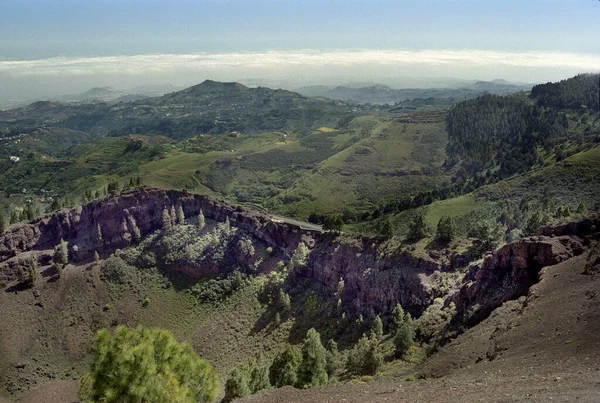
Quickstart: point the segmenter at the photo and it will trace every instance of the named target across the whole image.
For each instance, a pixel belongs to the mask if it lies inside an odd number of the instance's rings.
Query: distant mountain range
[[[458,88],[422,88],[394,89],[387,86],[378,84],[360,87],[355,84],[340,86],[327,86],[319,85],[302,87],[297,90],[302,95],[313,97],[321,97],[339,100],[353,101],[358,103],[387,104],[393,105],[397,103],[409,100],[434,98],[435,99],[451,99],[455,102],[473,98],[484,93],[504,95],[520,91],[530,91],[533,85],[513,84],[501,79],[490,81],[478,81],[471,83],[460,83]]]

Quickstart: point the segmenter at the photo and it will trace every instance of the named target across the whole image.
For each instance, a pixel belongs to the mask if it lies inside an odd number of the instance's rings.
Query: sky
[[[0,99],[27,98],[82,92],[94,86],[112,85],[123,88],[146,84],[192,85],[206,79],[289,84],[293,86],[316,83],[371,82],[408,86],[412,83],[440,82],[433,78],[482,79],[502,78],[513,81],[533,83],[562,79],[581,72],[598,71],[600,66],[600,1],[594,0],[322,0],[48,0],[1,0],[0,5]]]

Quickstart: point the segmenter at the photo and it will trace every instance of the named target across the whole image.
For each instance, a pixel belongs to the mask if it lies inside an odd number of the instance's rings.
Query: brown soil
[[[570,401],[600,402],[600,295],[600,274],[590,275],[583,274],[586,263],[595,260],[599,254],[585,254],[542,270],[541,281],[532,288],[527,298],[505,304],[484,321],[460,336],[433,356],[420,368],[422,379],[410,382],[402,378],[380,379],[370,383],[350,385],[349,384],[304,390],[288,388],[266,390],[242,400],[246,402],[456,402]]]

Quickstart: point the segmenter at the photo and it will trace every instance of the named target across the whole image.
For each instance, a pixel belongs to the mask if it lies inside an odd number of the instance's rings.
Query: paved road
[[[319,231],[322,232],[322,226],[320,225],[310,223],[296,220],[289,218],[275,215],[271,215],[271,219],[275,222],[282,222],[290,224],[299,226],[303,229]]]

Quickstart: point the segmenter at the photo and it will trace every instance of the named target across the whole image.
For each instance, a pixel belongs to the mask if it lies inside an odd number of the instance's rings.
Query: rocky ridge
[[[0,236],[0,282],[6,285],[17,278],[19,265],[26,255],[36,258],[41,266],[49,264],[54,246],[62,239],[68,242],[71,261],[76,263],[90,260],[97,249],[108,252],[135,244],[137,232],[142,238],[162,227],[162,209],[181,206],[186,217],[197,216],[201,209],[207,218],[222,222],[228,219],[232,225],[245,231],[261,242],[271,247],[285,259],[291,256],[301,241],[311,249],[307,265],[295,269],[296,275],[312,279],[326,286],[334,294],[341,278],[345,285],[340,296],[349,314],[369,318],[377,313],[385,317],[398,302],[415,316],[419,316],[438,296],[429,284],[435,272],[451,269],[450,263],[415,257],[399,250],[381,250],[377,240],[369,237],[344,237],[340,240],[316,230],[305,229],[297,225],[274,220],[268,215],[251,211],[201,195],[190,194],[179,191],[142,187],[102,198],[70,210],[63,210],[11,228]],[[482,262],[470,266],[457,291],[446,299],[446,303],[455,302],[457,311],[454,323],[463,326],[471,326],[486,318],[491,311],[506,301],[526,295],[530,287],[537,282],[542,268],[565,260],[580,253],[586,240],[595,235],[600,225],[599,216],[591,216],[577,222],[541,228],[537,237],[525,238],[502,247],[485,257]]]

